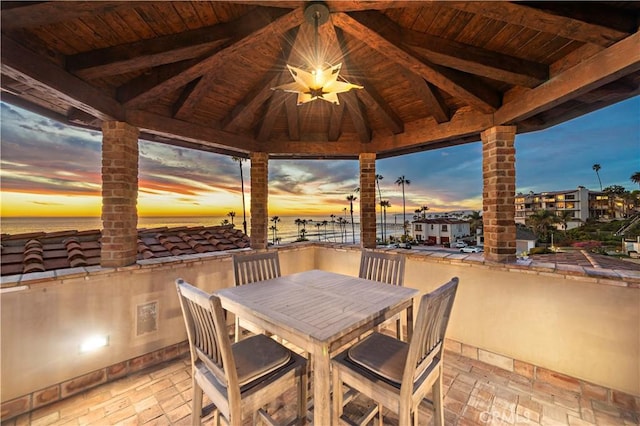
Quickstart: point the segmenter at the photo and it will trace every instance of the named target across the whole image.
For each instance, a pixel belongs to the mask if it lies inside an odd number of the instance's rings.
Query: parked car
[[[453,247],[458,248],[462,248],[467,247],[467,244],[463,241],[456,241]]]
[[[460,252],[469,253],[477,253],[482,252],[484,251],[482,247],[476,246],[468,246],[460,249]]]
[[[383,247],[388,248],[399,248],[399,244],[395,243],[390,243]]]
[[[411,243],[407,242],[402,242],[398,245],[399,247],[400,248],[411,249]]]

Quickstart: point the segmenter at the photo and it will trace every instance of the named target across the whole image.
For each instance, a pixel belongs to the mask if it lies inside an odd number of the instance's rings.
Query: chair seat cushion
[[[402,383],[402,377],[404,372],[409,345],[407,343],[386,335],[374,332],[365,339],[351,347],[348,351],[348,356],[351,361],[392,382],[398,384]]]
[[[249,337],[232,345],[232,350],[236,365],[236,369],[238,377],[239,385],[241,387],[287,364],[291,358],[291,354],[289,350],[274,340],[262,334]]]

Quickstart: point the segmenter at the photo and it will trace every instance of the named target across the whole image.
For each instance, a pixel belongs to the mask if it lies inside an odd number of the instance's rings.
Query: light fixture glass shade
[[[298,93],[297,104],[300,105],[317,99],[321,99],[339,105],[338,93],[346,92],[352,89],[360,89],[364,87],[362,86],[339,80],[339,73],[342,65],[341,63],[324,69],[320,68],[309,72],[299,68],[288,65],[286,66],[294,79],[293,83],[284,84],[273,88],[273,90],[282,90],[286,92],[294,93]]]

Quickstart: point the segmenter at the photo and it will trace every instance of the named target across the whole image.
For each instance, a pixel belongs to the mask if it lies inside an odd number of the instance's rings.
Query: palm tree
[[[405,190],[405,185],[410,185],[410,180],[406,179],[404,175],[396,179],[398,180],[395,182],[398,186],[402,186],[403,206],[403,225],[404,233],[405,237],[407,235],[406,214]]]
[[[350,210],[352,229],[352,235],[354,245],[355,243],[355,233],[354,218],[353,214],[354,210],[353,209],[353,202],[358,199],[352,193],[345,198],[350,202]]]
[[[297,229],[298,239],[300,239],[300,225],[302,224],[302,220],[299,218],[298,218],[293,222],[297,225]]]
[[[323,220],[321,223],[324,228],[324,237],[325,241],[329,241],[327,239],[327,228],[328,222],[327,220]]]
[[[379,201],[382,201],[380,186],[379,182],[383,179],[383,176],[379,174],[376,174],[375,178],[375,182],[378,189]],[[382,228],[382,224],[383,212],[381,207],[380,213],[381,233],[381,240],[384,241],[384,234]]]
[[[538,239],[545,240],[547,239],[547,236],[553,225],[559,221],[558,217],[550,211],[545,209],[537,211],[531,215],[526,219],[526,225],[531,228],[533,232]]]
[[[635,172],[630,178],[631,181],[639,185],[640,187],[640,172]]]
[[[336,215],[332,214],[330,215],[332,227],[332,234],[334,239],[334,243],[336,241],[335,232]]]
[[[277,233],[278,229],[277,227],[277,223],[280,222],[280,218],[277,216],[273,216],[270,220],[272,223],[273,221],[273,226],[269,229],[272,229],[273,233],[273,242],[275,245],[277,238]]]
[[[422,213],[422,218],[425,219],[426,219],[426,213],[429,209],[430,208],[426,205],[423,205],[420,209],[420,210]]]
[[[247,234],[246,210],[245,201],[244,186],[243,173],[243,169],[242,164],[245,159],[238,157],[233,156],[231,160],[236,161],[239,163],[240,170],[241,184],[242,197],[243,215],[243,225],[244,233]]]
[[[231,218],[231,223],[233,226],[234,222],[234,218],[236,214],[234,211],[229,211],[231,212],[227,213],[227,216]]]
[[[472,213],[466,216],[470,221],[470,230],[472,234],[472,235],[476,235],[477,231],[478,228],[482,228],[483,222],[482,216],[479,211],[473,211]]]
[[[383,230],[384,228],[383,237],[383,242],[386,242],[386,216],[387,208],[392,206],[388,200],[381,200],[380,203],[382,209],[384,214],[383,219]]]
[[[317,222],[316,224],[318,239],[319,242],[321,240],[320,236],[321,238],[320,228],[322,225],[322,223],[321,222]]]
[[[568,226],[568,222],[572,219],[573,219],[573,212],[567,210],[563,210],[558,212],[558,216],[557,214],[559,222],[563,225],[563,230],[566,231]]]
[[[600,187],[601,192],[602,190],[602,185],[599,174],[599,171],[601,168],[600,164],[597,163],[593,165],[592,168],[596,173],[599,181]]]

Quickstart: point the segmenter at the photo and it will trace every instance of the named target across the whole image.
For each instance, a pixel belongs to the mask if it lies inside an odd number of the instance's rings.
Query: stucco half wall
[[[231,254],[172,258],[116,269],[82,268],[46,275],[4,278],[1,301],[2,402],[60,384],[78,376],[182,342],[186,337],[174,284],[176,278],[181,277],[208,291],[233,285]],[[608,388],[640,396],[640,289],[622,281],[616,282],[590,277],[486,264],[480,260],[428,256],[423,253],[405,251],[407,258],[405,284],[427,293],[457,275],[460,279],[460,287],[453,311],[447,338],[497,357],[508,370],[510,360],[522,361]],[[322,269],[353,275],[358,274],[360,251],[358,247],[307,243],[286,246],[279,249],[283,275],[310,269]],[[109,345],[94,353],[83,354],[78,351],[81,340],[95,332],[109,335]],[[140,318],[147,308],[155,310],[155,322],[149,330],[140,328]]]

